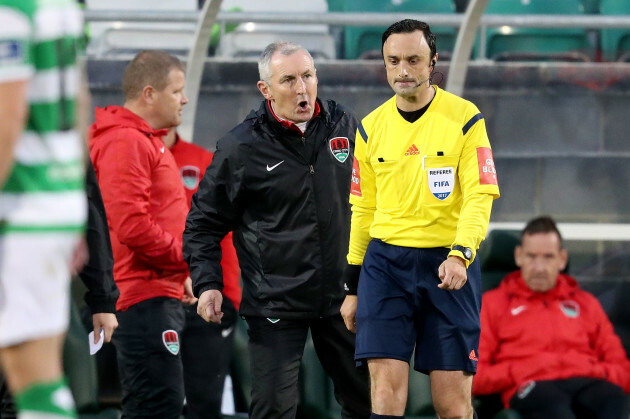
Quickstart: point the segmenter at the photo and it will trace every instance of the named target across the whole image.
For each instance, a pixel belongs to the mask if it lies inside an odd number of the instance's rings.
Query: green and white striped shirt
[[[12,232],[32,232],[81,231],[85,225],[87,210],[84,186],[84,167],[82,140],[75,127],[75,120],[79,82],[79,73],[77,62],[83,28],[82,13],[74,0],[0,0],[0,83],[29,80],[28,96],[29,114],[27,125],[16,146],[12,171],[0,193],[0,235]]]

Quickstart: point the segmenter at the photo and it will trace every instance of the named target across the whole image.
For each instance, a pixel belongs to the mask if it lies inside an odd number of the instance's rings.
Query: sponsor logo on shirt
[[[24,55],[22,46],[19,42],[12,40],[6,41],[0,41],[0,61],[3,65],[10,64],[16,64],[22,62],[23,56]]]
[[[336,137],[329,140],[329,148],[333,156],[337,160],[343,164],[349,156],[349,142],[347,137]]]
[[[520,306],[513,308],[510,311],[513,316],[517,316],[527,308],[525,305],[520,305]]]
[[[352,174],[351,181],[351,194],[356,195],[354,196],[362,197],[360,177],[360,168],[358,160],[355,157],[353,164]]]
[[[479,171],[480,185],[498,185],[496,170],[493,158],[492,151],[489,147],[478,147],[477,150],[477,155]]]
[[[409,148],[405,154],[405,156],[414,155],[419,155],[420,153],[420,152],[414,143]]]

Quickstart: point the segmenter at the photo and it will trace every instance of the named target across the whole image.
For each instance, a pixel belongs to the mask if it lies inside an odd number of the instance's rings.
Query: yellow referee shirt
[[[393,245],[422,248],[447,247],[456,244],[476,250],[486,234],[493,200],[500,196],[493,158],[482,115],[474,104],[434,86],[436,90],[435,96],[424,115],[413,123],[406,121],[397,110],[395,96],[373,111],[361,121],[357,131],[351,192],[352,218],[348,263],[360,265],[371,237]]]

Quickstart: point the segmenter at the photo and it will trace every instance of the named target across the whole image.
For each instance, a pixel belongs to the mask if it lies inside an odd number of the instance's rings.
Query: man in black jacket
[[[343,418],[368,418],[370,414],[369,386],[366,371],[356,369],[353,358],[355,336],[346,329],[339,311],[344,295],[342,276],[346,265],[345,250],[348,244],[350,209],[348,200],[352,168],[352,157],[357,119],[333,101],[323,101],[317,98],[317,78],[312,56],[300,46],[292,43],[280,42],[268,45],[259,60],[260,79],[258,87],[265,99],[259,109],[219,140],[214,158],[193,198],[184,233],[184,255],[189,265],[195,293],[199,297],[198,312],[206,321],[221,322],[222,284],[220,240],[232,230],[243,282],[243,294],[240,313],[248,323],[252,384],[251,418],[295,418],[298,398],[297,382],[300,363],[309,329],[322,366],[335,383],[335,394],[341,405]]]

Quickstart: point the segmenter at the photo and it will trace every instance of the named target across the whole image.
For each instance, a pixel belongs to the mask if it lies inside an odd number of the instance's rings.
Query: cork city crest
[[[329,140],[329,148],[332,154],[338,162],[344,163],[347,159],[349,155],[349,142],[347,137],[336,137]]]
[[[180,170],[181,174],[183,183],[186,188],[190,190],[194,190],[197,188],[200,178],[200,170],[197,166],[185,165]]]
[[[174,355],[176,355],[179,353],[180,347],[179,339],[177,331],[173,330],[165,330],[162,334],[162,340],[164,344],[168,351]]]

